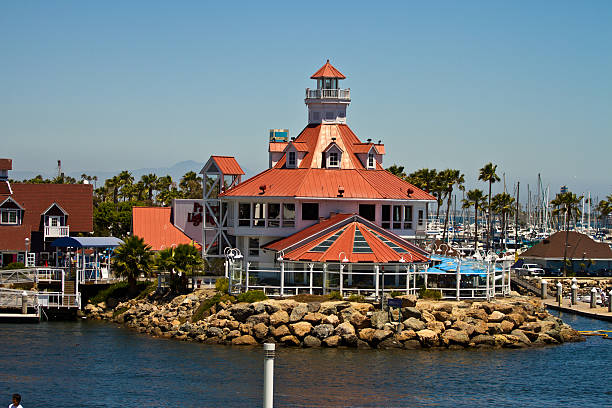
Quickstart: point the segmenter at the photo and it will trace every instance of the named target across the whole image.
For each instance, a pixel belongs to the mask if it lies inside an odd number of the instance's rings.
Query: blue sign
[[[402,306],[402,299],[388,299],[388,306],[391,307],[401,308]]]

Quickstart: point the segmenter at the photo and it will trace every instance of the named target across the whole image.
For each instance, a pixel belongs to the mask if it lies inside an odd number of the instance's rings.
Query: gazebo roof
[[[298,231],[299,240],[293,236],[265,245],[263,249],[282,251],[284,260],[291,261],[337,262],[346,259],[351,263],[427,262],[429,260],[426,252],[398,236],[355,214],[339,214],[327,220],[308,228],[308,235]]]

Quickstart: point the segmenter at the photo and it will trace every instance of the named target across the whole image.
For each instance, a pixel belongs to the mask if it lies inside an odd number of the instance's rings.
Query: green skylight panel
[[[342,233],[345,229],[347,227],[345,227],[317,245],[312,249],[308,252],[326,252]]]
[[[377,237],[393,250],[398,253],[407,253],[409,252],[405,249],[399,246],[393,242],[381,235],[373,231],[372,231]]]
[[[355,232],[353,247],[353,253],[373,253],[373,252],[369,245],[362,234],[358,227],[356,227]]]

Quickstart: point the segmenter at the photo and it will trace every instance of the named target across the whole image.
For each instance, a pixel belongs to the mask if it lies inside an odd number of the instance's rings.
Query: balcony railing
[[[54,238],[65,237],[69,236],[69,226],[45,226],[44,229],[44,236],[45,238],[49,237]]]
[[[350,100],[350,89],[314,89],[306,88],[306,99],[335,99]]]

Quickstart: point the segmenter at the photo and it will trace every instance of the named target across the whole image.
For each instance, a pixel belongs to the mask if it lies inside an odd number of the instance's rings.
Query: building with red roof
[[[51,248],[50,243],[57,238],[93,232],[93,187],[88,184],[44,184],[8,183],[8,171],[13,169],[11,159],[0,159],[0,266],[13,262],[25,262],[26,251],[34,256],[33,262],[40,264],[47,263],[51,265],[55,263],[55,248]]]
[[[269,168],[245,181],[238,179],[243,173],[237,164],[222,166],[217,156],[212,156],[201,171],[206,181],[204,191],[205,232],[204,257],[223,256],[223,248],[236,247],[251,265],[272,265],[278,256],[270,243],[291,240],[316,225],[324,225],[325,221],[336,214],[356,215],[369,225],[362,224],[346,227],[338,242],[344,243],[342,248],[332,246],[330,251],[344,252],[351,259],[370,262],[393,259],[397,263],[403,254],[395,253],[372,231],[376,230],[392,242],[402,245],[426,231],[425,207],[428,203],[436,200],[433,196],[385,170],[383,166],[385,147],[382,141],[360,140],[347,124],[346,113],[351,100],[350,89],[340,88],[339,83],[347,78],[328,61],[310,77],[316,81],[316,89],[306,89],[305,101],[308,111],[308,125],[296,136],[285,142],[270,140],[268,144]],[[360,257],[347,250],[360,233],[377,253]],[[414,253],[412,259],[422,261],[422,257]],[[337,254],[329,254],[328,258],[338,260]],[[228,177],[234,177],[226,181],[212,181]],[[229,162],[234,162],[234,158],[224,158]]]
[[[199,249],[202,247],[171,222],[171,207],[132,207],[132,231],[133,235],[143,238],[146,244],[150,245],[153,251],[160,251],[169,248],[174,248],[178,245],[183,244],[188,244],[195,245]]]

